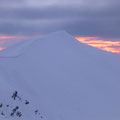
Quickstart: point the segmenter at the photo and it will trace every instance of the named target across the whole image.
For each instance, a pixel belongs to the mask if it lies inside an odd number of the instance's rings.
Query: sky
[[[120,41],[120,1],[118,0],[0,0],[0,36],[25,36],[40,35],[44,35],[53,32],[61,30],[64,30],[76,37],[99,37],[106,40],[119,41]]]

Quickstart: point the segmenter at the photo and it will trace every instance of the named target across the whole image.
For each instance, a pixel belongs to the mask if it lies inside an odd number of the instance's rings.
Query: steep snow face
[[[27,94],[25,90],[22,91],[21,85],[20,87],[14,84],[13,86],[11,83],[12,82],[10,78],[9,79],[9,74],[0,66],[1,70],[0,68],[0,120],[12,120],[10,119],[15,120],[20,120],[18,119],[28,120],[41,120],[43,119],[43,115],[42,114],[39,110],[38,107],[39,109],[38,105],[37,105],[33,102],[34,103],[30,102],[33,101],[28,98],[30,97],[27,97]],[[17,92],[16,96],[14,96],[16,89],[17,91]]]
[[[0,57],[14,57],[18,56],[24,52],[24,48],[28,48],[26,47],[29,46],[31,43],[32,45],[32,42],[36,40],[32,39],[27,40],[29,39],[27,39],[25,40],[20,42],[15,44],[16,45],[13,45],[1,51],[0,52]]]
[[[10,105],[11,101],[14,105],[19,105],[23,114],[22,120],[30,119],[29,120],[37,119],[56,120],[102,120],[107,120],[105,119],[114,120],[120,120],[120,98],[119,94],[120,88],[120,64],[118,60],[116,60],[118,56],[113,54],[104,52],[86,45],[80,43],[67,33],[65,32],[57,32],[40,39],[37,39],[29,43],[22,44],[18,45],[18,47],[14,46],[14,47],[0,53],[0,75],[1,73],[0,81],[4,87],[0,88],[0,94],[2,95],[2,99],[0,96],[0,101],[6,100]],[[23,101],[19,101],[19,99],[11,100],[11,95],[16,89],[19,93],[22,100]],[[36,117],[34,114],[34,109],[39,109],[41,115]],[[26,99],[30,101],[30,103],[27,108],[24,103]],[[20,51],[15,51],[19,46]],[[16,117],[15,119],[20,119]]]

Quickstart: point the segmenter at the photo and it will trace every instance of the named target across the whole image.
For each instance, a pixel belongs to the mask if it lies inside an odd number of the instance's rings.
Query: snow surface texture
[[[24,42],[0,52],[0,104],[4,104],[4,107],[0,108],[0,113],[4,112],[6,115],[0,115],[0,120],[15,120],[19,119],[24,120],[80,120],[120,120],[120,97],[119,93],[120,89],[120,57],[114,54],[103,51],[100,50],[81,43],[80,43],[67,33],[63,31],[60,32],[52,33],[43,38],[34,40],[30,40],[30,42]],[[17,105],[19,108],[16,112],[21,112],[22,116],[20,117],[15,114],[14,116],[10,116],[10,114]],[[18,91],[18,94],[15,100],[11,97],[15,91]],[[25,100],[29,100],[29,104],[25,104]],[[36,109],[40,114],[36,115]],[[7,106],[5,106],[9,104],[9,110]]]

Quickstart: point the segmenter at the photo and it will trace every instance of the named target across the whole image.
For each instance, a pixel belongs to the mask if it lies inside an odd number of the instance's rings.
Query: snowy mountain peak
[[[26,42],[21,43],[5,50],[1,52],[0,65],[0,106],[4,104],[5,108],[0,109],[1,116],[3,117],[5,112],[11,119],[10,113],[14,114],[16,118],[24,120],[38,120],[42,119],[47,120],[107,120],[120,120],[120,98],[119,94],[120,88],[120,61],[117,62],[110,53],[108,58],[108,56],[99,50],[80,43],[67,33],[63,31],[60,32],[52,33],[40,39],[31,40]],[[18,116],[22,113],[22,117],[17,117],[15,109],[20,110],[16,112]],[[6,106],[11,105],[12,105],[9,110]],[[18,95],[19,96],[15,97],[17,93],[14,91],[18,91]],[[41,114],[36,116],[39,110]],[[19,104],[20,109],[17,108]],[[13,96],[11,100],[11,95]],[[22,102],[19,100],[22,99]]]
[[[52,40],[55,40],[53,39],[58,40],[55,38],[59,38],[59,39],[62,43],[62,40],[68,40],[69,39],[68,43],[69,43],[71,38],[74,42],[75,39],[69,34],[65,31],[59,31],[57,32],[56,32],[49,34],[42,38],[36,39],[31,39],[20,42],[14,45],[7,48],[2,51],[0,51],[0,57],[14,57],[18,56],[23,53],[26,48],[27,50],[27,47],[37,41],[46,40],[44,39],[49,39],[50,42],[50,39],[52,43]]]

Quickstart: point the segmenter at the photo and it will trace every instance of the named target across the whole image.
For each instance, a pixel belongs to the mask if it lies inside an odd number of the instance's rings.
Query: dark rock
[[[38,112],[38,110],[35,110],[35,114],[39,113]]]
[[[12,96],[13,99],[15,100],[17,96],[18,92],[16,91],[15,91]]]
[[[0,109],[3,105],[4,104],[0,104]]]
[[[9,105],[7,105],[5,106],[9,107]]]
[[[15,113],[13,111],[10,115],[10,116],[14,116]]]
[[[28,102],[26,99],[25,104],[29,104],[29,100]]]
[[[5,115],[3,111],[2,110],[1,115],[5,116],[3,115]]]
[[[17,112],[16,114],[19,118],[20,117],[22,116],[21,112]]]

